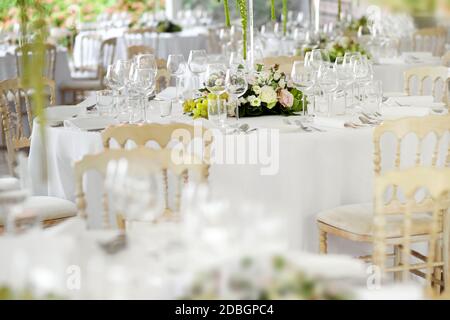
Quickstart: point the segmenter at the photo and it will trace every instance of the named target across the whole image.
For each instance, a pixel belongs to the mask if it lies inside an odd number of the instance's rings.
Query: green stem
[[[286,36],[287,32],[287,19],[288,13],[287,0],[282,0],[282,6],[283,24],[283,35]]]
[[[272,21],[276,21],[275,3],[275,0],[271,0],[271,19]]]
[[[242,33],[243,45],[243,57],[245,61],[247,58],[247,0],[237,0],[237,1],[239,8],[241,19],[242,30],[243,34]]]
[[[338,10],[337,17],[337,21],[340,21],[341,19],[342,2],[342,0],[338,0]]]
[[[230,14],[229,9],[228,0],[223,0],[224,9],[225,17],[225,23],[226,27],[231,27]]]

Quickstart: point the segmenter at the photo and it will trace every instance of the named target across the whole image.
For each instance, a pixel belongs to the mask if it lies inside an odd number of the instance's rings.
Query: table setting
[[[47,105],[42,97],[53,94],[41,85],[45,54],[14,83],[0,81],[0,113],[9,175],[0,178],[0,299],[89,300],[178,300],[183,304],[181,313],[189,312],[183,301],[238,300],[304,300],[441,299],[449,289],[449,196],[450,124],[448,87],[449,73],[434,49],[416,46],[417,27],[412,16],[357,2],[313,0],[298,5],[286,0],[271,1],[263,5],[256,0],[219,1],[213,5],[184,3],[180,0],[167,0],[165,4],[125,1],[115,4],[98,4],[91,18],[78,19],[71,64],[84,68],[87,49],[97,74],[97,86],[87,84],[73,89],[73,104]],[[26,31],[31,46],[46,43],[44,9],[34,12],[43,26]],[[55,87],[70,74],[67,49],[57,51]],[[16,64],[10,52],[0,57],[5,79],[16,78],[9,71]],[[81,16],[92,10],[72,7],[70,11]],[[17,5],[23,16],[30,9],[27,2]],[[93,38],[97,46],[86,46],[84,38]],[[427,33],[443,36],[439,26]],[[259,15],[265,6],[270,9],[263,20]]]

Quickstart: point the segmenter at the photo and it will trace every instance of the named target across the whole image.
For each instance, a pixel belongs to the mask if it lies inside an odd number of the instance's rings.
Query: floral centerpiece
[[[182,27],[174,23],[169,20],[165,20],[163,21],[159,21],[156,27],[156,31],[160,33],[171,33],[180,32],[182,31]]]
[[[290,115],[302,111],[304,107],[303,93],[293,86],[292,82],[288,80],[286,74],[280,71],[278,65],[274,65],[266,70],[262,65],[257,65],[256,72],[248,76],[248,90],[235,102],[238,107],[240,117],[244,117],[268,115],[279,115],[277,114]],[[215,95],[211,93],[205,88],[200,90],[204,95],[199,98],[186,100],[183,105],[184,112],[191,115],[195,118],[207,118],[208,99],[215,99]],[[220,99],[228,99],[228,95],[224,94]]]
[[[350,37],[343,36],[336,39],[325,44],[325,48],[328,52],[330,57],[331,62],[335,61],[337,57],[343,57],[345,54],[345,52],[359,52],[363,55],[368,55],[368,53],[362,46],[362,45]]]

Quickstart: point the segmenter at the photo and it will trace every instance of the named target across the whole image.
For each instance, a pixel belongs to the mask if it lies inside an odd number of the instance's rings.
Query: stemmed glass
[[[313,49],[311,52],[309,60],[312,67],[317,71],[318,71],[321,65],[325,63],[330,63],[330,59],[329,55],[327,51],[322,49]]]
[[[134,67],[130,74],[130,85],[133,89],[139,99],[138,110],[134,110],[138,112],[143,116],[138,117],[138,121],[145,121],[146,117],[145,112],[145,101],[148,95],[152,94],[155,88],[156,82],[154,70],[150,68],[138,68]]]
[[[354,79],[354,75],[353,70],[351,64],[345,64],[344,61],[344,57],[337,57],[335,61],[335,65],[338,77],[338,82],[344,94],[344,113],[348,106],[347,101],[347,90],[349,85],[353,83]]]
[[[196,82],[194,90],[196,90],[200,88],[200,75],[206,71],[207,65],[207,55],[205,50],[191,50],[189,55],[188,64],[190,70],[195,76]]]
[[[366,83],[371,80],[372,76],[372,70],[371,66],[368,61],[366,56],[358,55],[360,56],[356,55],[351,58],[351,62],[353,69],[353,71],[357,88],[357,93],[358,99],[361,103],[361,94],[360,89],[362,84]]]
[[[232,96],[233,103],[237,104],[236,105],[235,110],[235,115],[237,120],[239,120],[239,103],[238,99],[243,95],[244,95],[247,90],[248,86],[248,82],[246,76],[246,74],[244,70],[240,68],[231,68],[227,70],[226,75],[225,83],[227,92]]]
[[[209,92],[215,94],[217,101],[217,113],[212,112],[211,114],[217,114],[219,117],[219,123],[220,121],[223,127],[224,123],[223,111],[223,107],[221,107],[221,100],[220,95],[226,91],[226,80],[227,68],[224,64],[217,63],[213,64],[207,64],[206,74],[205,85]],[[226,112],[225,117],[226,119]],[[209,109],[208,112],[209,115]]]
[[[128,94],[128,89],[129,75],[130,69],[132,65],[132,61],[128,60],[119,60],[107,67],[107,72],[104,79],[105,85],[113,91],[114,99],[114,109],[117,109],[114,113],[118,116],[122,113],[126,113],[126,108],[122,108],[119,106],[123,105],[119,102],[119,98],[121,95],[121,91],[126,97]]]
[[[313,116],[313,109],[309,107],[305,109],[306,104],[306,100],[305,95],[309,94],[314,85],[314,80],[315,76],[314,71],[311,66],[304,66],[302,61],[295,61],[291,73],[291,79],[294,85],[294,86],[304,93],[302,98],[303,102],[303,116]]]
[[[156,59],[154,55],[152,54],[138,54],[140,55],[136,55],[133,59],[133,67],[139,68],[152,69],[156,76],[157,70],[158,68]]]
[[[320,87],[328,99],[328,106],[327,115],[330,116],[332,115],[332,104],[333,94],[338,86],[338,78],[335,66],[330,63],[323,63],[319,68],[317,80]]]
[[[167,69],[173,77],[175,77],[176,82],[176,86],[175,101],[180,102],[179,90],[180,82],[180,78],[185,72],[185,63],[184,56],[181,54],[171,54],[168,56],[167,65]]]
[[[344,55],[343,64],[347,66],[350,66],[352,69],[353,71],[353,64],[356,58],[352,58],[355,57],[361,57],[361,56],[360,52],[346,52]],[[353,106],[355,103],[355,89],[356,83],[355,78],[356,78],[354,73],[353,80],[353,81],[351,84],[351,105]]]

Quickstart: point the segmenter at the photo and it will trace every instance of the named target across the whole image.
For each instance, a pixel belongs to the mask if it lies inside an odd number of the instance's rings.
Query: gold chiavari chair
[[[139,54],[154,54],[154,50],[152,47],[143,45],[133,45],[128,47],[127,48],[127,55],[128,59],[133,59],[133,57]]]
[[[434,291],[438,294],[444,289],[449,287],[449,222],[448,217],[450,205],[450,168],[416,167],[401,171],[392,171],[377,177],[375,181],[375,200],[374,231],[373,244],[374,242],[373,263],[380,268],[382,276],[391,271],[404,281],[409,281],[411,273],[425,278],[426,293],[430,294]],[[398,248],[394,264],[389,266],[387,262],[388,253],[387,248],[393,245]],[[411,248],[418,243],[427,244],[427,256],[422,256]],[[396,191],[390,197],[386,196],[393,187]],[[392,233],[399,234],[394,238],[390,237]],[[419,262],[412,259],[412,257],[416,258]]]
[[[25,148],[29,148],[30,144],[30,137],[33,124],[33,115],[32,96],[31,89],[24,86],[19,78],[1,81],[0,84],[0,103],[2,122],[3,133],[5,138],[8,156],[8,164],[11,175],[12,174],[17,151]],[[53,80],[43,78],[43,82],[46,90],[49,93],[50,105],[54,104],[55,98],[55,84]]]
[[[98,53],[97,65],[88,67],[85,71],[90,70],[95,70],[95,78],[76,79],[72,79],[69,81],[61,84],[60,88],[63,104],[65,104],[65,98],[67,93],[73,93],[73,102],[77,102],[77,94],[82,94],[87,91],[91,91],[100,90],[105,87],[103,81],[108,65],[113,64],[116,51],[117,38],[111,38],[101,42],[100,49]]]
[[[388,134],[394,134],[396,141],[396,148],[394,160],[394,169],[399,169],[402,161],[401,152],[402,143],[411,133],[417,137],[417,147],[415,157],[415,164],[420,165],[423,160],[427,156],[431,157],[431,166],[438,166],[439,152],[445,151],[447,157],[442,160],[442,166],[446,167],[450,167],[450,139],[447,139],[447,146],[442,143],[448,135],[450,131],[450,115],[444,116],[436,116],[405,118],[397,120],[385,121],[380,126],[376,127],[373,134],[374,148],[374,173],[376,177],[380,175],[382,171],[381,162],[382,164],[381,139]],[[373,204],[369,203],[362,203],[342,206],[320,212],[317,217],[317,222],[319,230],[319,245],[320,253],[326,254],[328,249],[327,243],[328,235],[331,234],[338,237],[357,242],[372,242],[373,238]],[[436,141],[432,154],[428,154],[421,147],[423,141],[432,133],[436,136]],[[393,231],[388,235],[393,240],[401,236]],[[361,259],[370,260],[370,257],[365,256]],[[397,252],[398,248],[394,246],[394,251]]]
[[[56,60],[57,54],[55,45],[50,44],[45,44],[44,53],[45,51],[44,63],[45,61],[45,66],[43,70],[43,77],[53,80],[55,79],[55,74]],[[27,55],[30,60],[30,64],[33,65],[33,61],[34,57],[37,53],[37,44],[28,43],[20,47],[16,48],[15,52],[17,69],[17,75],[19,78],[23,76],[23,72],[22,69],[23,65],[23,61],[22,56]]]
[[[209,165],[211,157],[211,150],[213,139],[212,132],[204,127],[197,128],[189,124],[183,123],[173,123],[167,124],[151,123],[149,124],[124,124],[115,126],[111,126],[105,129],[102,133],[103,147],[106,149],[111,148],[113,141],[117,143],[119,148],[125,148],[128,141],[132,141],[136,146],[144,146],[150,142],[155,142],[161,149],[170,149],[176,146],[170,146],[171,142],[176,141],[182,144],[184,152],[195,152],[197,150],[189,151],[188,147],[194,147],[195,141],[200,141],[201,145],[201,152],[197,155],[200,160],[207,165],[206,174],[208,178],[209,172]],[[167,187],[167,173],[163,172],[165,182]]]
[[[440,27],[434,28],[426,28],[418,30],[413,34],[413,49],[416,51],[431,51],[436,56],[440,56],[444,53],[447,34],[447,29]]]
[[[74,170],[76,182],[76,196],[79,215],[83,218],[87,218],[87,203],[83,186],[83,178],[86,172],[91,171],[95,171],[101,174],[104,179],[106,178],[108,164],[113,160],[126,159],[132,167],[134,171],[133,173],[141,176],[163,172],[170,172],[176,179],[176,189],[174,201],[175,205],[173,209],[169,209],[168,182],[165,181],[165,192],[164,196],[165,200],[164,211],[158,221],[166,219],[174,218],[180,207],[182,187],[182,181],[188,177],[198,183],[202,183],[207,181],[207,165],[200,162],[192,158],[182,158],[186,161],[176,162],[173,158],[172,151],[168,149],[152,149],[144,147],[139,147],[130,150],[120,149],[107,149],[101,153],[94,155],[87,155],[81,160],[75,163]],[[106,228],[111,227],[110,212],[108,202],[108,195],[106,191],[103,196],[103,223]],[[123,229],[125,227],[121,213],[116,216],[118,227]]]
[[[450,51],[447,51],[442,57],[442,65],[448,67],[450,67]]]
[[[413,78],[416,78],[419,84],[419,95],[423,95],[425,88],[425,82],[428,78],[431,82],[431,93],[435,98],[437,95],[437,85],[440,80],[442,83],[442,101],[449,107],[448,91],[449,79],[449,72],[447,67],[441,66],[429,66],[427,67],[418,67],[409,69],[404,72],[404,88],[405,92],[409,95],[413,94],[411,83]]]
[[[23,86],[19,79],[12,79],[0,82],[0,111],[7,149],[7,160],[11,176],[14,175],[14,169],[18,151],[27,150],[30,145],[30,137],[33,124],[33,109],[31,100],[30,88]],[[34,213],[42,218],[44,226],[51,226],[72,217],[76,215],[77,210],[75,204],[67,200],[45,196],[32,196],[27,199],[24,205],[24,209]],[[50,95],[50,102],[53,103],[55,94],[55,85],[53,80],[44,79],[42,80]],[[2,229],[3,221],[0,221],[0,229]]]

